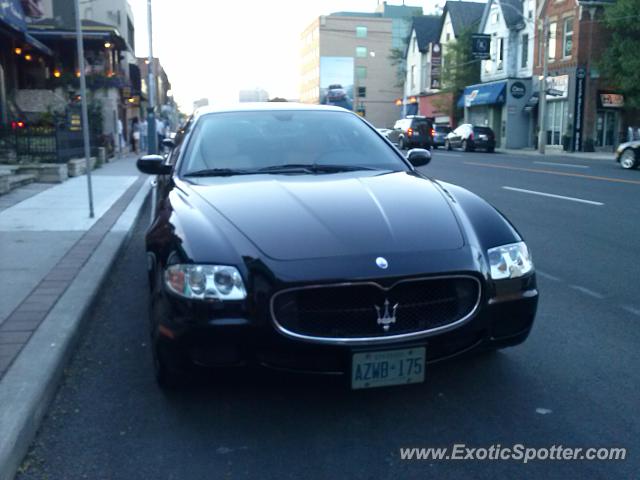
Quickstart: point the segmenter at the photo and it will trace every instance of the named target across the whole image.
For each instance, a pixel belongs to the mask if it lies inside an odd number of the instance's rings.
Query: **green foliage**
[[[640,0],[617,0],[615,4],[608,5],[605,10],[605,24],[610,30],[612,35],[598,65],[603,75],[625,95],[625,104],[630,107],[640,108],[640,54],[640,22],[638,22],[638,11],[640,11]]]
[[[406,47],[404,48],[392,48],[387,58],[392,66],[396,68],[396,82],[395,87],[402,87],[404,83],[406,77],[405,52]]]
[[[447,91],[451,91],[457,94],[464,90],[466,86],[476,84],[480,82],[480,62],[472,60],[471,49],[471,31],[466,31],[458,35],[457,39],[447,44],[444,48],[444,52],[442,74],[442,80],[443,90]]]

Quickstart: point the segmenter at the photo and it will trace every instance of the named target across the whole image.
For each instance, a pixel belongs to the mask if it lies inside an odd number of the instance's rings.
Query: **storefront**
[[[621,119],[620,118],[620,112],[624,105],[624,96],[616,93],[608,93],[600,91],[597,95],[597,107],[594,137],[594,147],[599,150],[610,151],[614,149],[620,141],[619,135]]]
[[[547,146],[560,148],[567,142],[563,138],[570,129],[568,124],[569,116],[569,104],[568,100],[569,94],[569,75],[561,75],[548,78],[548,87],[546,99],[546,135],[544,136]]]
[[[459,101],[458,106],[465,109],[465,122],[490,127],[495,133],[497,146],[504,148],[517,149],[531,146],[531,114],[524,109],[531,95],[531,78],[512,79],[496,82],[475,85],[467,87]]]

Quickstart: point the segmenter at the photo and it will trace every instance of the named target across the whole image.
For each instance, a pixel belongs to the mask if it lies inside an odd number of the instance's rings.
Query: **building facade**
[[[534,11],[535,7],[534,0],[490,0],[486,5],[478,32],[488,35],[491,42],[490,59],[481,61],[481,83],[467,87],[459,101],[459,106],[465,109],[465,121],[477,125],[490,126],[496,135],[496,143],[499,148],[521,148],[530,147],[534,145],[533,128],[535,121],[532,110],[526,107],[532,94],[533,54],[535,31]]]
[[[389,58],[394,48],[403,49],[411,26],[412,15],[421,13],[421,7],[393,6],[382,3],[375,12],[339,12],[317,18],[301,34],[301,66],[300,101],[307,103],[325,103],[330,85],[344,91],[349,100],[345,104],[352,105],[354,110],[378,127],[391,127],[402,113],[395,101],[403,95],[401,65],[394,65]]]
[[[547,85],[546,130],[542,136],[548,147],[576,151],[612,151],[619,142],[626,140],[627,127],[637,128],[640,123],[636,112],[625,110],[624,97],[600,75],[595,62],[600,58],[610,36],[603,22],[604,10],[607,1],[570,0],[552,1],[545,0],[539,2],[537,15],[538,19],[547,18],[549,22],[548,81]],[[534,75],[541,75],[543,68],[543,48],[542,21],[538,20],[534,58]]]
[[[448,125],[455,127],[462,114],[462,109],[457,107],[458,92],[446,91],[442,89],[442,79],[441,75],[446,60],[447,46],[456,40],[464,32],[477,31],[484,9],[484,3],[460,1],[447,1],[443,9],[436,38],[428,47],[426,60],[421,67],[424,77],[428,78],[429,88],[418,96],[418,112],[422,115],[433,118],[437,124]],[[407,102],[411,103],[412,99],[410,96]]]

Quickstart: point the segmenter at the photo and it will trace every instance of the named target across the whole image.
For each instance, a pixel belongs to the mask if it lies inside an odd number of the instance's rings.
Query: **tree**
[[[606,7],[604,23],[611,32],[611,37],[599,63],[603,75],[625,95],[625,105],[634,108],[640,108],[640,54],[640,24],[637,17],[640,9],[640,0],[617,0],[617,2]]]
[[[406,75],[406,69],[405,48],[392,48],[388,57],[388,59],[391,65],[396,68],[396,82],[395,87],[403,87]]]
[[[466,86],[473,85],[480,82],[480,62],[472,60],[471,49],[471,38],[472,32],[470,30],[460,33],[455,40],[445,45],[444,52],[441,80],[443,90],[452,92],[456,95],[464,90]]]

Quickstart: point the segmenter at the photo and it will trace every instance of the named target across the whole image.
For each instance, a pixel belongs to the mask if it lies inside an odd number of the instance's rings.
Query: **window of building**
[[[491,12],[491,22],[492,24],[496,24],[499,22],[500,16],[499,12],[497,8],[493,8]]]
[[[410,80],[411,88],[414,89],[415,87],[415,65],[413,65],[411,66],[410,75]]]
[[[504,39],[502,38],[498,38],[497,41],[497,70],[502,70],[504,64],[503,60],[504,56]]]
[[[357,66],[356,69],[356,76],[359,80],[366,79],[367,77],[367,67],[363,66]]]
[[[356,57],[361,58],[366,58],[368,53],[368,51],[367,47],[361,46],[357,46],[356,49]]]
[[[529,35],[527,34],[523,34],[521,38],[521,62],[520,64],[521,68],[526,68],[528,65],[529,42]]]
[[[368,30],[366,26],[357,26],[356,29],[356,37],[359,38],[366,38],[367,36]]]
[[[366,87],[364,86],[359,86],[357,91],[358,93],[358,97],[361,98],[366,98]]]
[[[563,57],[565,58],[570,57],[572,53],[573,39],[573,18],[568,18],[564,20],[563,41]]]
[[[557,22],[553,22],[549,24],[548,54],[548,59],[553,61],[556,57],[556,50],[557,28]]]

